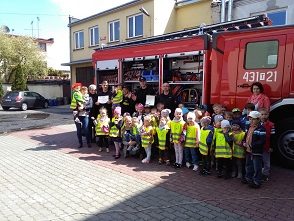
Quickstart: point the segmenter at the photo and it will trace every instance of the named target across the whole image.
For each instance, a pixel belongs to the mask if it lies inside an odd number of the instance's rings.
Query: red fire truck
[[[270,119],[276,124],[276,140],[274,154],[283,164],[289,167],[294,167],[294,34],[294,25],[285,26],[265,27],[271,23],[264,15],[250,18],[196,28],[168,34],[120,44],[97,49],[93,54],[93,65],[95,66],[97,83],[107,80],[112,84],[121,83],[130,84],[134,89],[138,84],[138,76],[144,76],[148,82],[160,91],[164,82],[169,82],[174,94],[178,95],[179,101],[191,105],[196,103],[210,105],[217,103],[223,104],[229,109],[236,107],[243,109],[251,94],[250,87],[253,82],[262,82],[266,94],[271,100],[271,106]]]

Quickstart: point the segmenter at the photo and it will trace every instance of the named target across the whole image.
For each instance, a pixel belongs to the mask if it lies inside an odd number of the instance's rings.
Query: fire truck
[[[294,26],[270,26],[270,20],[263,15],[249,18],[195,28],[120,44],[96,49],[92,56],[93,62],[96,72],[96,80],[98,84],[105,80],[113,84],[121,83],[128,84],[134,89],[139,85],[138,77],[143,76],[147,79],[148,84],[152,85],[160,91],[164,82],[168,82],[172,87],[173,93],[178,96],[180,102],[190,105],[201,104],[212,105],[216,103],[222,104],[229,110],[236,107],[243,109],[251,94],[250,87],[253,82],[261,82],[264,87],[264,92],[271,100],[270,119],[275,123],[276,133],[273,155],[284,165],[288,167],[294,167],[294,58],[293,54],[294,48]]]

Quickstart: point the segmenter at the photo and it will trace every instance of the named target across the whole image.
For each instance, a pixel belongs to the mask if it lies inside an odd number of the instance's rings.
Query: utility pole
[[[32,25],[31,29],[32,33],[32,39],[33,37],[33,29],[34,31],[33,25],[33,21],[31,21],[31,27]]]

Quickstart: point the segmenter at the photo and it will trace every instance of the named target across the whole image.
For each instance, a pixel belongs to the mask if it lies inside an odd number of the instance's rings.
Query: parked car
[[[2,99],[1,104],[3,110],[9,110],[10,107],[19,108],[24,111],[25,111],[29,108],[48,108],[49,103],[48,100],[38,93],[30,91],[11,91],[6,93]]]

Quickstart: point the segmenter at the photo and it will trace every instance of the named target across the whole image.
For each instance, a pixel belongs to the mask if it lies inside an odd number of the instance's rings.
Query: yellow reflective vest
[[[109,124],[110,120],[107,116],[106,119],[103,121],[101,121],[101,116],[102,115],[98,114],[97,119],[97,124],[95,128],[96,134],[98,136],[104,135],[108,135],[110,133],[108,132],[103,131],[103,127],[109,127]]]
[[[142,131],[145,131],[143,132],[148,134],[146,135],[141,135],[141,142],[143,143],[141,143],[143,148],[147,148],[149,145],[153,143],[153,136],[154,130],[153,132],[153,127],[151,126],[145,127],[143,124],[142,129]]]
[[[242,146],[236,144],[235,142],[239,142],[238,143],[243,141],[245,136],[245,132],[243,131],[239,133],[236,133],[238,134],[233,133],[234,140],[233,147],[233,157],[240,158],[240,159],[244,159],[245,157],[246,151],[245,153],[245,148]]]
[[[77,102],[82,102],[83,100],[83,96],[81,92],[79,91],[75,91],[72,96],[71,104],[70,105],[70,109],[74,109],[73,110],[77,108]]]
[[[199,150],[202,155],[208,155],[208,153],[209,149],[207,144],[206,141],[208,136],[211,131],[212,130],[206,129],[208,130],[203,130],[205,129],[201,128],[200,133],[200,139],[199,146]]]
[[[113,98],[112,100],[113,104],[120,104],[123,100],[123,94],[122,90],[118,90],[116,94]]]
[[[196,125],[187,125],[185,141],[185,143],[184,147],[195,148],[196,148],[196,141],[200,140],[199,139],[198,136],[199,132],[199,128],[198,124],[194,124]]]
[[[169,128],[167,127],[165,127],[161,129],[158,126],[156,129],[158,139],[159,147],[160,150],[165,150],[166,148],[166,138],[168,131],[169,133]]]
[[[173,121],[170,122],[171,134],[173,143],[179,143],[179,139],[183,131],[183,126],[185,125],[185,121],[181,120],[182,121],[178,121],[178,122],[173,120]]]
[[[109,133],[109,137],[119,137],[120,135],[120,130],[115,126],[117,125],[113,125],[110,129]],[[112,122],[119,121],[122,119],[118,118],[114,117],[116,118],[112,118]]]
[[[224,134],[219,132],[220,133],[216,133],[215,146],[215,157],[218,158],[232,158],[232,150],[229,144],[225,139],[225,138]]]

